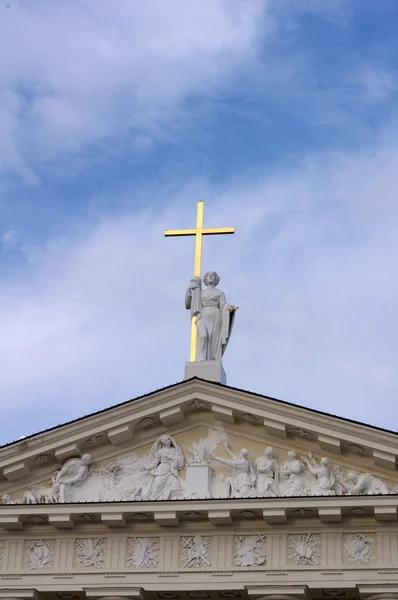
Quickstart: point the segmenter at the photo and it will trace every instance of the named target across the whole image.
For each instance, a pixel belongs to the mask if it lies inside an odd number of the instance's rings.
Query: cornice
[[[372,456],[375,464],[386,469],[396,470],[398,458],[397,437],[394,433],[373,428],[367,425],[349,421],[270,398],[197,379],[192,379],[158,391],[20,441],[0,449],[0,478],[15,482],[40,468],[40,457],[55,460],[61,463],[73,456],[77,456],[89,450],[89,440],[97,440],[101,446],[119,446],[134,438],[135,433],[144,427],[168,427],[181,421],[194,410],[211,411],[215,418],[232,424],[241,419],[249,420],[263,428],[269,435],[284,438],[302,434],[318,442],[320,449],[328,453],[340,454],[344,449],[356,448],[364,454]]]
[[[93,523],[102,524],[111,529],[129,527],[138,523],[153,523],[163,528],[179,527],[181,520],[206,522],[215,527],[230,525],[243,521],[256,520],[264,522],[269,525],[286,524],[293,521],[302,520],[308,524],[308,518],[317,526],[346,522],[353,519],[366,520],[367,525],[387,522],[396,523],[398,519],[398,496],[352,496],[277,498],[190,500],[147,502],[120,502],[31,505],[0,505],[0,527],[5,530],[19,531],[33,525],[37,527],[52,527],[56,529],[71,529],[84,523]]]

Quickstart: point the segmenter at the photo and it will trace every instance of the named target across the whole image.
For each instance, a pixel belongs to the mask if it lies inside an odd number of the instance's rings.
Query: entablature
[[[135,523],[153,523],[164,528],[178,527],[183,522],[207,522],[215,527],[230,525],[240,521],[259,520],[271,525],[287,523],[296,520],[306,522],[310,519],[323,524],[345,522],[351,519],[366,519],[366,523],[397,522],[398,495],[382,496],[351,496],[280,498],[225,499],[160,501],[154,502],[120,502],[53,504],[0,505],[0,527],[5,530],[21,530],[32,525],[41,526],[49,525],[56,529],[70,529],[83,522],[100,523],[111,529],[129,527]]]

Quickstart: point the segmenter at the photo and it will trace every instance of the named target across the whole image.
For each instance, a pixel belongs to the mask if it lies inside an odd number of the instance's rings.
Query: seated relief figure
[[[225,294],[217,288],[220,278],[217,273],[213,271],[208,271],[202,279],[207,288],[202,290],[200,277],[192,277],[185,296],[185,307],[191,311],[191,317],[196,316],[197,339],[196,356],[195,361],[204,361],[221,360],[227,346],[232,330],[235,313],[237,307],[227,304]]]
[[[287,460],[280,465],[280,476],[285,488],[285,495],[298,496],[303,496],[308,495],[310,488],[309,483],[305,475],[305,466],[302,460],[298,458],[295,451],[291,450],[287,452]]]
[[[272,447],[268,447],[263,450],[263,455],[256,459],[255,463],[256,481],[256,495],[261,496],[268,497],[272,496],[276,497],[280,495],[278,487],[279,467]]]
[[[316,479],[317,492],[322,495],[336,495],[336,487],[337,481],[332,469],[329,465],[329,461],[327,457],[322,457],[319,465],[315,464],[317,463],[310,452],[310,462],[305,458],[310,473],[314,475]]]
[[[248,449],[242,448],[239,455],[235,455],[230,449],[227,443],[223,443],[226,449],[232,460],[230,460],[211,455],[211,459],[214,460],[231,468],[232,472],[231,476],[225,479],[225,483],[230,484],[230,497],[253,497],[256,495],[255,486],[256,477],[253,465],[250,459]]]
[[[185,466],[185,459],[182,451],[178,444],[171,436],[163,435],[154,443],[148,454],[148,461],[147,465],[141,468],[150,475],[149,486],[143,486],[142,495],[142,500],[169,500],[173,493],[181,489],[181,481],[178,472]]]

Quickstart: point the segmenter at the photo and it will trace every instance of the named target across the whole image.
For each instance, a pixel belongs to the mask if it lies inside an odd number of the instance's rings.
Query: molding
[[[283,497],[271,498],[223,499],[128,502],[94,503],[0,505],[0,527],[8,531],[30,526],[33,518],[37,527],[50,525],[55,528],[73,528],[76,521],[88,520],[100,522],[112,527],[125,527],[125,522],[134,521],[136,516],[143,521],[154,521],[160,525],[170,527],[179,525],[179,515],[185,513],[199,513],[215,527],[229,519],[240,521],[251,519],[263,520],[270,525],[302,520],[305,524],[309,514],[318,523],[326,524],[341,521],[346,522],[354,518],[359,521],[363,520],[376,526],[381,521],[397,522],[398,496],[379,496],[313,496],[294,498]]]

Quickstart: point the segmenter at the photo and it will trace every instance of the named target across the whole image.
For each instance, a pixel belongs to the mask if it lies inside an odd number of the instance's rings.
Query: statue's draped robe
[[[253,465],[249,459],[245,458],[235,457],[232,461],[228,461],[232,469],[231,477],[227,479],[231,487],[231,497],[240,497],[242,488],[252,488],[255,483],[255,473]]]
[[[227,304],[224,293],[216,288],[208,288],[204,289],[196,288],[192,290],[191,309],[191,316],[196,316],[197,338],[196,361],[202,361],[221,360],[227,346],[232,330],[234,318],[234,314],[229,311],[230,305]]]

